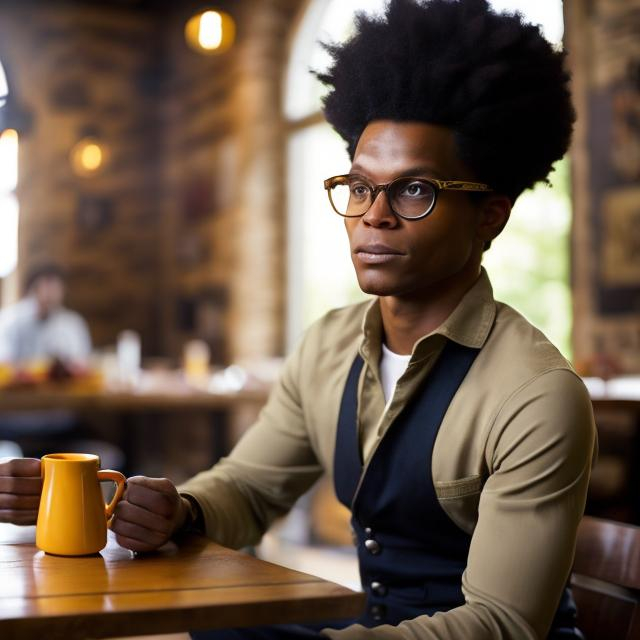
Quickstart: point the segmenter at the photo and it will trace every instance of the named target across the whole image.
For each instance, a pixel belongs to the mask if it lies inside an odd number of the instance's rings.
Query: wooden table
[[[364,595],[316,577],[290,570],[220,546],[202,537],[185,538],[179,545],[170,542],[155,554],[137,555],[118,546],[110,534],[108,545],[99,555],[89,557],[69,558],[46,555],[34,546],[35,528],[0,524],[0,639],[5,640],[22,640],[27,638],[66,639],[70,640],[218,628],[313,621],[357,617],[364,606]]]

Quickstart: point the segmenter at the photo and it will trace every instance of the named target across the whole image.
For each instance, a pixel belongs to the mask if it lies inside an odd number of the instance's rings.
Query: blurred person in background
[[[501,640],[582,639],[568,582],[595,449],[595,429],[589,394],[571,366],[542,333],[511,307],[495,300],[481,257],[508,222],[512,205],[524,190],[543,180],[568,149],[574,118],[563,52],[557,51],[521,16],[493,12],[485,0],[390,0],[383,16],[358,15],[354,37],[328,47],[334,65],[319,77],[330,90],[324,100],[325,117],[347,144],[352,163],[349,173],[326,178],[325,185],[335,212],[343,216],[359,285],[373,300],[331,311],[308,330],[285,367],[255,425],[246,432],[229,456],[178,488],[166,479],[132,477],[111,526],[120,545],[138,552],[153,551],[181,530],[196,530],[231,548],[255,544],[275,519],[283,515],[324,472],[332,478],[338,499],[349,508],[367,606],[360,619],[339,624],[281,626],[192,633],[193,637],[220,640],[278,640],[328,637],[338,640]],[[5,520],[33,522],[39,493],[38,461],[14,460],[0,467],[0,478],[8,488],[19,480],[23,496],[6,498]]]
[[[86,364],[91,352],[91,339],[87,324],[79,314],[64,307],[65,291],[65,278],[62,270],[54,264],[38,266],[30,272],[26,281],[26,295],[22,300],[0,312],[0,363],[7,363],[18,366],[27,363],[42,360],[58,360],[69,365],[78,364]]]
[[[37,389],[38,382],[69,379],[86,370],[92,347],[88,325],[81,315],[64,307],[66,288],[64,271],[56,264],[44,264],[36,267],[29,272],[25,282],[26,294],[22,300],[0,312],[0,364],[10,365],[15,371],[15,385]],[[16,444],[26,455],[39,457],[54,450],[82,451],[87,450],[98,453],[104,467],[121,468],[125,458],[119,448],[109,443],[89,438],[86,427],[74,414],[64,410],[41,410],[43,411],[0,412],[0,456],[16,451]]]

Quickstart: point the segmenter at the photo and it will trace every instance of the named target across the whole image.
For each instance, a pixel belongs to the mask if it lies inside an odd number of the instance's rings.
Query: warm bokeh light
[[[14,192],[17,186],[18,172],[18,147],[19,137],[17,132],[12,129],[6,129],[0,135],[0,278],[4,278],[13,272],[17,264],[18,250],[18,233],[19,211],[18,202]]]
[[[80,151],[80,160],[84,168],[89,171],[95,171],[102,165],[102,149],[96,144],[88,144]]]
[[[198,40],[201,47],[208,50],[218,49],[222,41],[222,22],[220,14],[214,11],[208,11],[202,14],[199,24]]]
[[[17,161],[18,149],[18,133],[13,129],[6,129],[0,135],[0,192],[9,192],[14,190],[17,186],[18,172],[18,165]]]
[[[79,175],[92,175],[96,173],[104,166],[106,157],[106,150],[104,145],[95,139],[89,138],[85,138],[76,144],[71,153],[71,161],[74,171]]]
[[[196,51],[206,54],[218,54],[228,50],[235,40],[235,24],[231,16],[223,12],[214,10],[207,10],[192,17],[185,26],[185,37],[188,44]]]

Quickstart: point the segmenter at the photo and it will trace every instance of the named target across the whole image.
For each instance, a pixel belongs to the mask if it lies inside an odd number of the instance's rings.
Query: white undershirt
[[[380,375],[386,405],[392,399],[396,384],[398,380],[405,371],[410,360],[411,356],[397,354],[388,349],[383,343],[382,346],[382,353],[380,363]]]

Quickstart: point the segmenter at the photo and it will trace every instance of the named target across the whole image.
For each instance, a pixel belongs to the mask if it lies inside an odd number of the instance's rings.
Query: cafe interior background
[[[43,397],[73,398],[84,441],[129,474],[164,475],[177,482],[206,467],[225,452],[254,419],[283,359],[307,325],[329,308],[360,300],[341,220],[330,211],[321,180],[349,169],[344,145],[323,120],[320,109],[321,88],[307,72],[328,62],[317,40],[343,39],[352,28],[354,10],[381,10],[382,0],[221,0],[211,3],[152,0],[0,0],[0,305],[7,308],[21,298],[25,275],[36,265],[55,262],[67,275],[67,305],[87,319],[95,351],[87,369],[70,378],[53,380],[42,362],[0,366],[0,415]],[[506,230],[485,256],[497,297],[511,304],[547,333],[585,378],[594,397],[640,398],[640,0],[495,0],[496,9],[521,10],[557,46],[567,48],[578,118],[571,152],[555,166],[550,185],[540,185],[519,200]],[[355,587],[358,577],[345,513],[333,501],[330,487],[320,484],[268,535],[258,554]],[[601,453],[593,474],[587,511],[640,525],[640,420],[632,402],[597,409]],[[33,436],[2,438],[1,455],[34,446]],[[217,394],[227,399],[217,406],[201,399]],[[56,450],[55,435],[39,446]],[[110,409],[109,398],[120,395],[120,403]],[[136,396],[129,406],[123,396]]]

